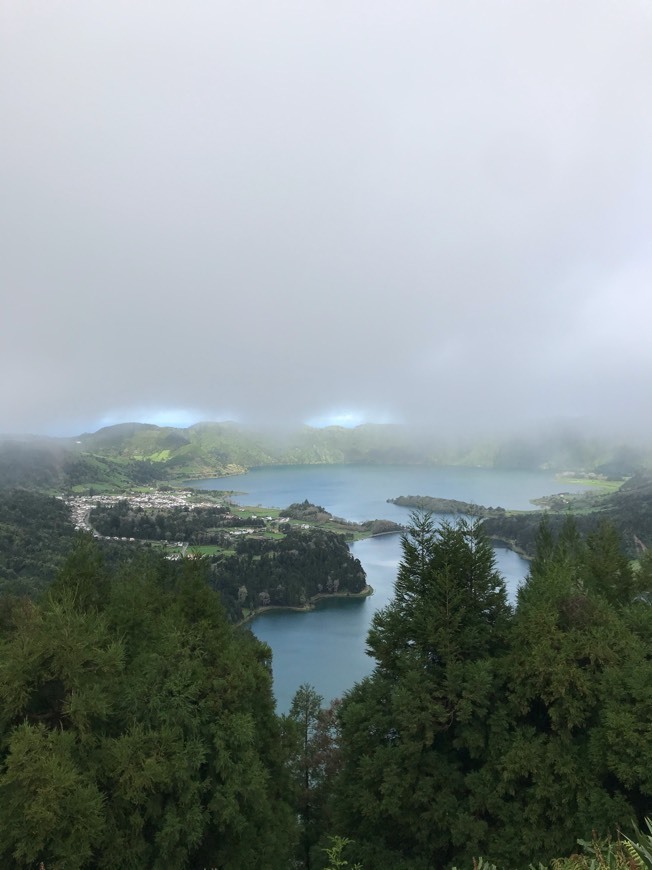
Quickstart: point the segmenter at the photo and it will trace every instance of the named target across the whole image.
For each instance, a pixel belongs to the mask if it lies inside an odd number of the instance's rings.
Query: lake
[[[409,509],[387,503],[387,499],[403,495],[435,496],[508,509],[532,509],[530,499],[563,491],[580,491],[588,487],[559,482],[552,473],[464,468],[433,468],[408,466],[311,465],[262,467],[238,476],[191,482],[193,487],[200,489],[239,491],[232,500],[242,506],[283,507],[306,500],[322,506],[334,515],[356,522],[372,519],[389,519],[402,523],[408,522]],[[272,647],[273,655],[274,689],[279,712],[287,712],[296,689],[303,683],[311,683],[327,702],[342,694],[372,671],[373,661],[365,652],[366,635],[374,612],[389,603],[401,554],[400,535],[387,535],[352,543],[351,550],[363,566],[375,594],[362,600],[335,599],[321,602],[312,612],[274,611],[259,615],[251,624],[253,632]],[[528,562],[506,548],[495,547],[497,566],[504,578],[512,601],[528,569]]]

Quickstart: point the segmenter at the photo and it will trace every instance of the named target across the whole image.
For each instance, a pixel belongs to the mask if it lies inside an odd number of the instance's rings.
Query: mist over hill
[[[540,469],[622,478],[652,466],[651,451],[561,429],[544,434],[475,441],[470,437],[451,441],[435,434],[393,424],[365,424],[353,428],[304,426],[293,431],[267,431],[230,422],[202,422],[186,428],[162,427],[152,424],[128,422],[110,426],[72,438],[62,438],[3,436],[0,440],[0,485],[47,489],[67,489],[95,485],[116,488],[236,474],[256,466],[353,463],[379,465],[405,464],[450,466],[454,465],[509,469]]]

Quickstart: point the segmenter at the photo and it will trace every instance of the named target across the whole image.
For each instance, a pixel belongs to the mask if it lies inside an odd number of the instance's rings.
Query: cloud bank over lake
[[[3,123],[0,169],[0,342],[2,431],[80,431],[95,423],[174,410],[205,418],[293,424],[330,415],[479,430],[527,425],[552,418],[597,418],[633,431],[651,423],[652,345],[648,335],[652,305],[652,7],[639,0],[452,0],[397,3],[147,3],[142,0],[27,4],[11,0],[0,9],[0,113]]]

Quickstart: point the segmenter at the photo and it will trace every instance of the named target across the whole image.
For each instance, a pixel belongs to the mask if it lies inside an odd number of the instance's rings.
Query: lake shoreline
[[[320,593],[311,597],[305,605],[298,606],[286,605],[267,605],[253,610],[235,625],[240,626],[253,621],[257,617],[263,614],[276,611],[281,612],[289,612],[307,613],[315,610],[319,601],[335,599],[362,599],[371,596],[374,592],[372,585],[366,584],[363,590],[358,593],[345,592],[325,593]]]
[[[488,536],[490,541],[495,544],[503,547],[507,549],[529,562],[533,561],[533,556],[529,554],[517,545],[514,541],[494,536]]]
[[[302,608],[257,608],[246,614],[242,631],[250,631],[272,649],[275,694],[278,712],[288,713],[298,686],[307,682],[327,701],[341,696],[373,670],[374,664],[365,643],[375,613],[388,605],[393,597],[397,574],[402,558],[401,533],[377,535],[350,542],[351,552],[360,562],[374,593],[369,600],[347,602],[346,596],[327,595]],[[387,503],[387,498],[401,493],[430,492],[476,504],[501,504],[512,510],[528,510],[533,495],[559,491],[559,485],[550,474],[517,472],[491,473],[475,469],[417,469],[410,467],[312,466],[260,469],[230,480],[213,479],[195,487],[208,490],[219,487],[248,493],[234,498],[234,513],[246,505],[299,505],[306,501],[337,517],[361,524],[370,517],[389,519],[401,526],[409,522],[407,509]],[[505,578],[509,600],[515,599],[517,588],[528,572],[528,563],[503,543],[496,550],[498,572]],[[265,511],[258,507],[252,512],[265,517]],[[296,614],[309,612],[305,618]]]

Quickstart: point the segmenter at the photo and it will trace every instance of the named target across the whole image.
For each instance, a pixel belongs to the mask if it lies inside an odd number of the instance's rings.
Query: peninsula
[[[387,499],[387,502],[399,506],[429,511],[433,513],[457,516],[463,515],[481,518],[499,516],[503,516],[507,513],[503,507],[487,507],[459,500],[427,496],[412,495]]]

